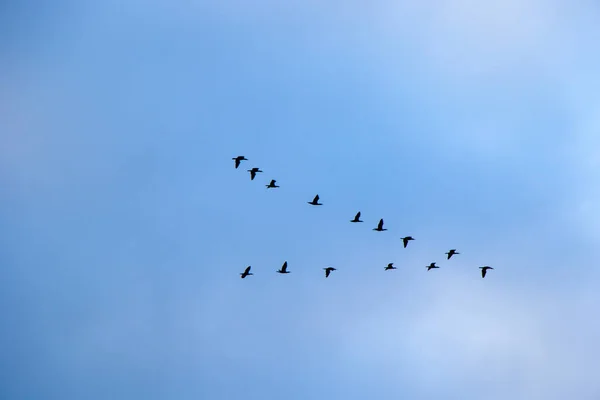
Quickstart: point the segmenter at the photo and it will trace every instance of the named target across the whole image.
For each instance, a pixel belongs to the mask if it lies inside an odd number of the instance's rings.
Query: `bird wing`
[[[403,238],[403,242],[404,248],[406,248],[408,243],[408,239],[407,238]]]
[[[453,254],[452,252],[448,252],[447,255],[447,259],[450,259]]]
[[[482,278],[484,278],[486,274],[487,270],[486,268],[482,268]]]
[[[286,271],[287,267],[287,262],[286,260],[282,266],[281,270],[284,272]]]
[[[238,168],[240,164],[240,160],[236,158],[235,161],[235,168]]]
[[[361,216],[361,212],[360,211],[356,214],[355,219],[355,220],[359,220],[360,216]]]
[[[250,171],[251,179],[252,180],[255,178],[256,172],[252,170]]]
[[[382,220],[384,219],[380,219],[378,226],[378,229],[382,229],[384,221]]]
[[[317,194],[314,198],[313,202],[317,203],[319,200],[319,195]]]
[[[249,266],[245,269],[244,274],[248,274],[251,268],[251,266]]]
[[[329,269],[324,270],[326,271],[326,279],[330,274],[331,270]]]

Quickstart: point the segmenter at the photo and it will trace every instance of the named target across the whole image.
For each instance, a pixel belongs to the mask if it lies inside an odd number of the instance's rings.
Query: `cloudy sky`
[[[54,1],[3,2],[0,8],[0,319],[0,397],[10,399],[323,399],[598,400],[600,393],[599,251],[600,231],[600,8],[596,1],[523,0],[327,1],[308,0]],[[250,182],[246,169],[257,165],[265,172]],[[314,208],[305,203],[318,193],[324,205]],[[455,247],[462,253],[447,262],[444,252]],[[399,238],[407,234],[417,238],[404,249]],[[238,275],[249,264],[255,274],[243,280]],[[232,156],[250,158],[235,171]],[[274,273],[286,259],[292,274]],[[322,268],[330,265],[339,269],[325,280]],[[382,217],[389,231],[371,231]],[[348,223],[360,209],[365,224]],[[282,187],[271,191],[264,187],[273,178]],[[483,280],[478,266],[495,267]],[[435,260],[442,268],[427,272],[424,266]],[[399,269],[383,272],[390,261]]]

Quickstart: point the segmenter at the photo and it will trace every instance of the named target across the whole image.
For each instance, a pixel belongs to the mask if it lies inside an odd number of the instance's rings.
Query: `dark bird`
[[[326,267],[328,268],[323,268],[325,271],[325,277],[327,278],[330,274],[331,272],[336,270],[336,268],[330,267]]]
[[[276,182],[276,180],[271,180],[269,184],[265,186],[268,188],[278,188],[279,186],[275,184]]]
[[[307,202],[308,204],[315,205],[322,205],[322,203],[318,203],[319,199],[319,195],[317,194],[311,202]]]
[[[428,271],[434,268],[440,268],[440,267],[435,265],[435,262],[433,262],[428,266],[426,266],[426,267]]]
[[[240,274],[242,279],[249,275],[253,275],[254,274],[249,272],[251,268],[251,266],[248,266],[243,273]]]
[[[237,169],[242,161],[245,160],[249,160],[242,156],[238,156],[234,158],[231,159],[235,161],[235,168]]]
[[[393,263],[389,263],[385,268],[385,270],[388,270],[397,269],[397,268],[393,266]]]
[[[483,266],[485,267],[479,267],[482,271],[481,270],[482,276],[482,278],[485,278],[487,270],[490,269],[494,269],[494,268],[487,266]]]
[[[276,272],[283,274],[291,273],[289,272],[291,271],[287,271],[287,261],[285,261],[282,266],[281,269],[277,270]]]
[[[412,236],[409,236],[401,238],[403,240],[403,244],[404,248],[406,248],[409,241],[415,240]]]
[[[359,211],[356,215],[353,220],[350,220],[350,222],[354,222],[355,223],[360,222],[364,222],[360,220],[361,212]]]
[[[378,224],[377,228],[373,228],[373,230],[378,231],[385,231],[388,229],[384,229],[383,226],[384,222],[381,218]]]
[[[246,170],[249,172],[250,172],[251,180],[254,180],[256,173],[260,172],[262,173],[263,171],[256,167],[255,167],[250,170]]]
[[[455,250],[457,249],[450,249],[452,250],[448,250],[450,251],[444,254],[447,254],[447,259],[450,259],[453,255],[457,254],[461,254]]]

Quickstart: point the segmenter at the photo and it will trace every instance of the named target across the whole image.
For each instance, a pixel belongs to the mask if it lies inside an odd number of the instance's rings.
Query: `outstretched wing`
[[[408,238],[404,237],[406,238],[403,238],[403,242],[404,248],[406,248],[408,243]]]
[[[237,169],[239,167],[241,160],[237,158],[235,160],[235,168]]]
[[[283,271],[281,272],[286,272],[287,268],[287,261],[285,261],[282,266],[281,270]]]
[[[256,175],[256,172],[253,170],[250,171],[251,179],[251,180],[255,180],[254,179]]]
[[[361,212],[360,211],[356,214],[355,219],[355,220],[359,220],[361,215]]]
[[[326,270],[325,275],[326,273],[326,278],[330,275],[331,271],[330,269],[326,269],[325,272]]]
[[[313,202],[316,203],[319,201],[319,196],[318,194],[314,197]]]
[[[383,223],[384,223],[383,219],[380,219],[378,226],[378,228],[380,231],[383,227]]]
[[[251,266],[249,266],[245,269],[244,274],[248,274],[250,272]]]
[[[487,270],[486,268],[482,268],[482,278],[484,278],[486,274]]]

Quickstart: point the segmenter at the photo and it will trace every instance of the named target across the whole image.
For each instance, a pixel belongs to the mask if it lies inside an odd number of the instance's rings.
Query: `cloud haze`
[[[0,292],[3,329],[0,333],[2,398],[357,399],[597,399],[600,395],[597,309],[599,217],[598,165],[600,152],[598,71],[599,7],[592,2],[508,1],[484,4],[469,0],[410,2],[224,1],[130,2],[59,2],[55,8],[9,6],[1,48],[0,143],[1,224],[0,253],[4,274]],[[266,172],[251,183],[245,167],[259,166]],[[242,153],[250,159],[238,170],[233,169],[231,157]],[[316,209],[305,204],[318,192],[325,206]],[[292,273],[283,277],[274,273],[286,259]],[[238,273],[251,264],[256,275],[240,280]],[[443,253],[454,246],[462,253],[448,262]],[[410,234],[417,239],[403,250],[399,237]],[[263,185],[274,178],[282,188],[267,192]],[[384,217],[388,233],[370,231]],[[330,265],[339,268],[325,281],[322,268]],[[347,223],[361,209],[365,224]],[[495,266],[483,280],[477,266]],[[442,267],[427,273],[425,266],[434,260]],[[392,261],[399,270],[382,271]]]

